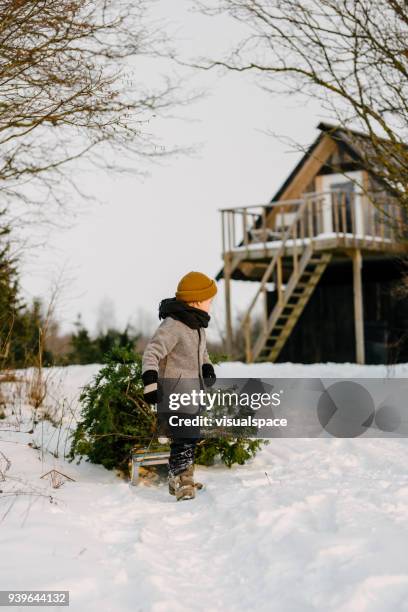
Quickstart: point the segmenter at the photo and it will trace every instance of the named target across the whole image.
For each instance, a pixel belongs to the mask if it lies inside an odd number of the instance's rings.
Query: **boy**
[[[205,331],[210,319],[209,312],[212,300],[217,292],[215,281],[201,273],[192,271],[183,277],[178,284],[175,297],[162,300],[159,307],[159,318],[163,320],[145,349],[142,362],[142,376],[144,384],[144,400],[152,404],[158,403],[158,379],[183,379],[197,380],[201,388],[214,385],[216,379],[215,372],[207,353]],[[201,487],[200,483],[194,483],[194,453],[198,439],[178,438],[171,438],[169,465],[169,493],[176,496],[177,501],[195,498],[195,486]]]

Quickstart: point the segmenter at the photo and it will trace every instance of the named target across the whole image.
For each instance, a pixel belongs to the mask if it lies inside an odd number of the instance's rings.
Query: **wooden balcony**
[[[388,199],[377,197],[375,207],[369,197],[347,192],[331,191],[332,192],[306,194],[303,199],[277,202],[261,205],[221,209],[223,257],[226,253],[234,253],[236,261],[243,258],[251,260],[271,256],[284,245],[284,254],[290,255],[295,251],[300,251],[312,242],[315,249],[322,250],[341,248],[361,248],[366,250],[407,253],[407,229],[402,217],[401,208]]]

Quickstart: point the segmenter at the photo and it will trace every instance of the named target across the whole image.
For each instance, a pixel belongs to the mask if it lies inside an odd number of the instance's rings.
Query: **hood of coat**
[[[188,305],[187,303],[175,298],[166,298],[160,302],[159,309],[159,319],[164,319],[168,317],[178,320],[185,324],[192,329],[198,329],[202,327],[207,327],[210,320],[210,315],[202,310]]]

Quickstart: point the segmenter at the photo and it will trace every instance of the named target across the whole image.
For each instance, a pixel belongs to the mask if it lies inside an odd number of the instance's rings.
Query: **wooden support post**
[[[267,238],[266,219],[266,213],[264,205],[262,208],[262,235],[264,246],[264,252],[266,257],[266,252],[267,248],[266,246]]]
[[[340,197],[340,202],[341,212],[340,210],[341,218],[341,232],[343,235],[343,240],[345,240],[345,235],[347,231],[346,214],[346,213],[345,193],[341,191]]]
[[[313,216],[312,203],[313,203],[311,199],[308,199],[307,204],[306,211],[307,209],[308,229],[308,236],[312,242],[312,240],[314,235],[313,222]]]
[[[281,257],[280,255],[277,259],[276,266],[276,274],[277,292],[278,304],[281,305],[283,301],[282,275],[282,262]]]
[[[293,257],[293,265],[294,273],[297,274],[298,272],[298,263],[297,244],[297,222],[293,224],[292,230],[293,248],[293,253],[292,251]]]
[[[268,322],[268,315],[267,294],[267,290],[265,285],[262,290],[263,298],[263,310],[262,323],[264,332],[266,333]]]
[[[356,198],[354,193],[350,195],[351,218],[351,229],[354,240],[354,245],[357,245],[357,230],[356,209]]]
[[[355,339],[356,351],[356,359],[358,364],[365,364],[364,325],[363,302],[362,279],[361,271],[362,269],[362,259],[361,252],[358,248],[352,251],[353,273],[353,284],[354,306]]]
[[[249,316],[248,319],[244,321],[244,326],[245,348],[246,360],[247,364],[252,362],[252,357],[251,336],[251,324]]]
[[[243,232],[244,244],[247,248],[248,246],[248,233],[247,214],[247,210],[245,209],[243,209]]]
[[[225,308],[226,332],[226,349],[228,356],[232,356],[232,349],[233,339],[232,328],[231,305],[231,253],[224,253],[224,264]]]

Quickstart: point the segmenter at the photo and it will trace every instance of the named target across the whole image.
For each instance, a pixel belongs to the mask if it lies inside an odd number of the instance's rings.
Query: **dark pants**
[[[168,467],[169,471],[169,476],[175,476],[184,471],[194,463],[195,448],[200,438],[172,438],[170,446],[170,454]]]

